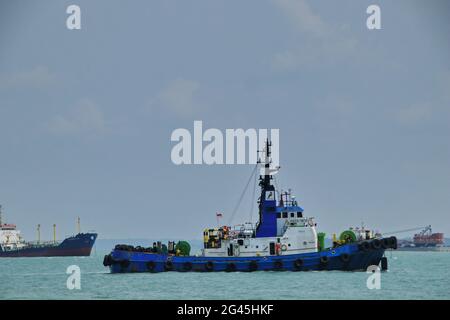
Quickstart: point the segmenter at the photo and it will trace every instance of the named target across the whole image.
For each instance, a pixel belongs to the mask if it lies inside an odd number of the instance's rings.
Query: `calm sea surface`
[[[369,290],[366,285],[368,274],[364,272],[263,272],[241,273],[180,273],[172,272],[156,274],[109,274],[102,264],[103,256],[106,252],[94,252],[91,257],[43,258],[0,258],[0,299],[237,299],[425,299],[450,299],[450,252],[387,252],[390,271],[381,273],[381,290]],[[66,285],[67,277],[66,270],[69,265],[78,265],[81,271],[81,290],[69,290]]]

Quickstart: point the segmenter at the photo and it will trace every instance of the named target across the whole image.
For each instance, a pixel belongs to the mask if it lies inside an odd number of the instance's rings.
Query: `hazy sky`
[[[57,223],[59,239],[74,232],[76,217],[80,215],[84,230],[95,229],[102,238],[199,238],[204,227],[216,224],[215,211],[224,212],[223,223],[227,221],[252,170],[250,165],[208,166],[175,166],[170,159],[172,130],[179,128],[192,129],[194,120],[202,120],[205,128],[280,128],[281,171],[277,178],[284,188],[291,187],[306,214],[316,217],[320,230],[330,233],[362,223],[385,232],[431,224],[435,231],[450,233],[450,5],[448,1],[352,1],[238,0],[68,1],[0,1],[0,198],[7,220],[17,224],[27,239],[35,239],[35,226],[41,223],[43,236],[51,239],[51,224]],[[66,9],[71,3],[81,6],[82,30],[66,29]],[[370,31],[366,26],[366,8],[373,3],[380,5],[382,29]],[[246,197],[234,223],[249,220],[250,197]]]

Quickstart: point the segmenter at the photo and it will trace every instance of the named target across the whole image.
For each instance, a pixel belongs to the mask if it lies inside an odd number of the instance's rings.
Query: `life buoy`
[[[274,262],[274,266],[275,270],[281,270],[283,267],[283,262],[279,260],[278,260]]]
[[[257,261],[254,260],[250,262],[249,265],[249,270],[252,271],[256,271],[258,269],[258,265]]]
[[[183,264],[183,269],[184,271],[188,271],[192,270],[192,263],[188,261],[184,263]]]
[[[329,260],[329,257],[327,256],[321,256],[320,258],[320,262],[323,266],[324,265],[328,264]]]
[[[350,261],[350,255],[348,253],[344,253],[340,255],[340,258],[342,262],[346,263]]]
[[[166,261],[164,266],[166,271],[171,271],[173,269],[173,265],[172,261],[168,260],[169,261]]]
[[[382,245],[381,241],[378,239],[374,239],[371,243],[373,249],[380,249]]]
[[[214,263],[211,261],[209,261],[205,263],[205,267],[206,271],[212,271],[214,267]]]
[[[231,272],[236,271],[236,265],[233,263],[228,263],[226,269],[227,272]]]
[[[302,259],[298,259],[294,261],[294,266],[296,270],[297,268],[297,270],[301,268],[302,268],[304,263]]]
[[[287,246],[288,245],[284,244],[281,246],[281,250],[283,251],[287,251]]]
[[[154,270],[156,265],[154,261],[150,261],[146,263],[146,266],[149,271],[153,271]]]

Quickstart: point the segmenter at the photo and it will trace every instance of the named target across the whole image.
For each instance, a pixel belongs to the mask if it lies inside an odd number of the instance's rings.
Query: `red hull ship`
[[[414,245],[417,247],[429,247],[444,246],[444,234],[442,233],[432,233],[431,225],[429,226],[428,226],[423,230],[419,233],[414,235],[413,240]]]

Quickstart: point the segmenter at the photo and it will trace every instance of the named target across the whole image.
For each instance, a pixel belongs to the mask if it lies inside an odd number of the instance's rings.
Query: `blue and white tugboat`
[[[344,270],[348,271],[365,270],[372,265],[381,265],[381,269],[387,270],[387,260],[384,254],[386,249],[397,249],[397,241],[395,237],[385,237],[364,228],[351,228],[341,233],[339,238],[333,235],[333,245],[327,248],[324,244],[325,233],[317,233],[316,224],[313,218],[305,216],[302,209],[290,192],[278,192],[272,183],[271,152],[271,143],[267,141],[263,153],[263,161],[257,161],[264,168],[259,178],[259,185],[261,189],[259,200],[259,219],[255,226],[250,223],[234,227],[225,226],[203,230],[204,246],[200,254],[190,256],[190,245],[185,241],[169,242],[167,246],[158,242],[149,248],[124,245],[117,245],[112,252],[104,257],[103,264],[109,267],[112,273],[136,272],[195,271],[200,272],[231,271],[277,271]]]

